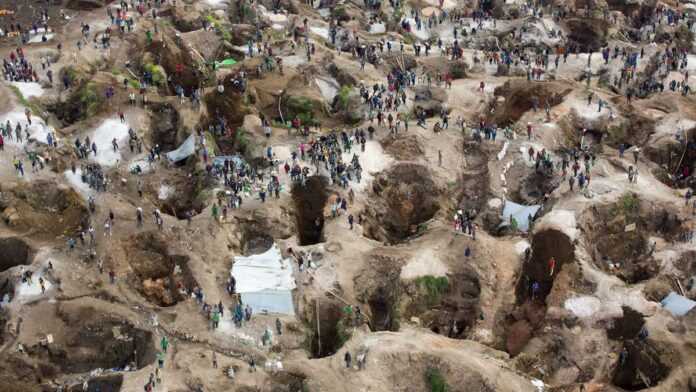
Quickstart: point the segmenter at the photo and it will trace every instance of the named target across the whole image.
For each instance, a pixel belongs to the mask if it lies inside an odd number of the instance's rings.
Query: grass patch
[[[416,284],[420,290],[424,291],[426,301],[429,307],[438,304],[441,300],[442,296],[446,293],[449,288],[449,283],[447,277],[436,277],[431,275],[427,275],[418,278],[415,280]]]
[[[349,97],[352,90],[352,86],[348,85],[343,85],[340,89],[338,93],[338,103],[340,110],[344,110],[348,108],[349,101]]]
[[[44,112],[33,102],[28,101],[21,92],[19,88],[13,85],[8,85],[8,86],[17,98],[21,105],[30,109],[34,115],[36,115],[45,119],[41,114]]]
[[[146,63],[143,67],[145,71],[150,73],[152,76],[152,80],[154,84],[158,86],[162,83],[166,81],[165,72],[162,66],[150,63]]]
[[[427,368],[425,376],[426,382],[429,392],[449,392],[450,388],[440,370],[436,368]]]
[[[308,98],[299,96],[290,96],[285,101],[285,107],[284,112],[286,119],[291,120],[297,117],[301,121],[302,125],[316,125],[317,121],[314,116],[314,112],[317,110],[321,110],[321,105],[318,103]]]

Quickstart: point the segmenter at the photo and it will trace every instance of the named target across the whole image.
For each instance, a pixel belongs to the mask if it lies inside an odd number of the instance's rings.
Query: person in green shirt
[[[166,353],[168,348],[169,342],[166,336],[163,336],[160,343],[161,345],[161,347],[164,353]]]

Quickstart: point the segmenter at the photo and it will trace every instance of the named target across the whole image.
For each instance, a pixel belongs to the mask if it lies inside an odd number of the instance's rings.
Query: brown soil
[[[178,177],[176,182],[169,184],[177,190],[165,200],[161,200],[155,196],[156,202],[163,213],[177,218],[181,220],[187,218],[187,213],[191,213],[192,216],[198,215],[205,207],[205,194],[204,190],[213,185],[214,180],[203,172],[195,172],[190,178]],[[156,194],[159,190],[152,190]]]
[[[398,160],[413,160],[418,157],[422,156],[424,152],[420,142],[416,135],[406,135],[406,136],[394,138],[395,137],[384,137],[380,142],[385,151],[391,156]]]
[[[73,235],[87,225],[88,211],[82,198],[73,190],[66,186],[58,186],[52,182],[44,180],[36,180],[30,183],[22,183],[12,187],[3,187],[3,193],[0,199],[0,210],[2,210],[2,217],[9,226],[19,230],[32,230],[38,233],[54,237],[61,235]]]
[[[372,262],[368,263],[369,267],[360,271],[353,279],[358,300],[368,305],[368,311],[364,312],[369,316],[370,328],[374,331],[398,331],[399,327],[398,309],[401,296],[401,287],[399,281],[402,260],[382,255],[372,255]]]
[[[607,39],[607,25],[606,21],[598,19],[587,19],[574,18],[565,20],[565,25],[569,31],[568,38],[569,40],[578,46],[578,50],[585,53],[589,51],[596,52],[606,45]]]
[[[423,224],[435,216],[440,207],[437,199],[440,193],[432,179],[430,172],[427,167],[410,163],[399,163],[387,171],[379,174],[373,182],[371,202],[366,208],[364,212],[366,219],[363,225],[365,236],[386,243],[393,244],[401,242],[419,232],[419,225]]]
[[[665,210],[656,210],[642,211],[640,203],[637,198],[626,195],[618,202],[609,206],[599,207],[593,206],[585,217],[583,226],[590,241],[591,253],[595,264],[602,269],[617,276],[628,283],[635,283],[649,279],[659,273],[659,263],[650,252],[649,235],[656,234],[668,239],[677,238],[685,229],[677,216]],[[626,231],[627,226],[635,224],[635,230]]]
[[[448,276],[448,286],[446,291],[440,295],[434,295],[418,285],[417,281],[410,287],[406,289],[410,297],[418,299],[409,305],[406,312],[406,317],[416,316],[421,320],[422,325],[437,333],[453,338],[467,338],[469,330],[476,322],[480,313],[480,295],[481,289],[478,274],[471,268],[467,267],[462,272]]]
[[[306,320],[308,324],[312,326],[311,353],[312,357],[317,358],[321,358],[333,355],[343,346],[343,342],[339,332],[339,325],[342,321],[343,313],[343,307],[341,303],[326,299],[321,301],[319,305],[319,334],[317,333],[316,326],[317,318],[315,313],[309,314]],[[310,306],[311,312],[315,311],[317,307]]]
[[[617,340],[628,340],[636,338],[645,323],[643,315],[629,307],[624,306],[622,307],[623,315],[621,318],[617,318],[612,321],[612,326],[607,331],[607,335],[610,339]]]
[[[187,297],[181,293],[182,289],[192,290],[197,284],[188,266],[189,256],[175,255],[169,253],[167,241],[161,233],[152,231],[145,231],[132,236],[123,243],[126,256],[134,273],[133,279],[136,288],[147,300],[156,305],[165,307],[174,305]]]
[[[167,76],[171,76],[171,86],[179,85],[183,87],[188,95],[193,89],[201,87],[205,84],[204,76],[198,63],[198,57],[194,58],[192,54],[188,49],[184,47],[183,43],[172,38],[175,37],[175,29],[165,27],[165,31],[158,35],[163,40],[156,40],[146,46],[145,50],[153,55],[155,62],[163,67]],[[183,71],[177,72],[177,65],[183,65]]]
[[[527,112],[533,109],[534,105],[534,97],[538,98],[538,109],[543,110],[545,102],[548,102],[551,108],[561,103],[564,97],[572,91],[566,84],[558,82],[531,82],[524,80],[510,80],[503,85],[496,88],[494,92],[495,97],[504,97],[502,104],[493,103],[493,111],[489,110],[486,116],[489,123],[494,123],[501,127],[505,127],[515,123]]]

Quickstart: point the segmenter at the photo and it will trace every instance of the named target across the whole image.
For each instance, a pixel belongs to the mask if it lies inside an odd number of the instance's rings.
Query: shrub
[[[420,289],[425,291],[426,301],[429,307],[439,303],[442,296],[446,293],[449,288],[449,283],[447,277],[437,277],[430,275],[424,276],[416,279],[416,283],[419,288]]]
[[[425,375],[428,388],[429,392],[446,392],[451,391],[446,381],[438,368],[428,368]]]

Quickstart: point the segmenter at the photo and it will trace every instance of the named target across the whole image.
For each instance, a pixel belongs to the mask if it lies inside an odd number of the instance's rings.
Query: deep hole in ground
[[[612,377],[612,384],[625,390],[632,391],[642,390],[656,385],[668,376],[670,369],[661,359],[662,355],[657,347],[651,341],[633,340],[628,340],[623,343],[627,353],[626,359],[623,362],[619,361]]]
[[[310,325],[312,331],[311,346],[311,353],[314,358],[321,358],[333,355],[342,347],[347,337],[342,335],[343,332],[340,324],[343,317],[343,311],[340,303],[329,301],[320,301],[318,308],[319,313],[319,328],[317,331],[317,320],[316,313],[310,314],[307,321]],[[313,306],[311,311],[314,312],[318,309]]]
[[[73,189],[66,186],[60,186],[53,182],[45,180],[35,180],[30,183],[21,183],[12,188],[2,187],[2,194],[0,198],[0,208],[2,218],[11,228],[19,230],[31,230],[35,233],[52,237],[63,235],[71,236],[87,227],[89,213],[83,199]]]
[[[577,50],[582,53],[592,52],[596,52],[606,45],[607,41],[607,28],[608,24],[604,20],[583,18],[566,19],[565,24],[569,32],[567,36],[568,40],[577,46]]]
[[[514,356],[520,353],[533,336],[535,331],[543,325],[546,313],[546,299],[553,288],[554,282],[564,265],[574,261],[574,246],[571,240],[567,235],[556,229],[547,229],[533,234],[531,245],[531,253],[529,259],[523,263],[522,270],[516,288],[517,307],[506,317],[505,348],[510,355]],[[552,259],[556,260],[552,272],[550,268]],[[534,290],[535,282],[539,287]]]
[[[283,372],[277,372],[273,374],[271,383],[272,383],[270,392],[303,392],[309,390],[306,384],[307,376],[302,374],[285,371]],[[256,389],[252,389],[252,391],[256,391]]]
[[[64,373],[80,373],[89,372],[97,368],[108,369],[130,366],[140,369],[150,365],[154,362],[156,352],[152,332],[135,326],[130,322],[112,314],[100,313],[95,308],[87,306],[76,308],[72,306],[64,307],[59,304],[56,313],[63,328],[54,332],[54,343],[45,347],[38,344],[27,347],[27,353],[32,357],[42,360],[47,360],[61,369]]]
[[[372,184],[371,201],[364,211],[365,220],[363,224],[364,234],[368,237],[389,244],[394,244],[402,242],[419,233],[424,231],[426,222],[433,218],[440,208],[438,199],[440,191],[435,184],[427,167],[421,165],[409,163],[399,163],[376,177]]]
[[[180,115],[174,106],[168,103],[156,103],[150,105],[151,113],[151,141],[153,145],[158,144],[163,151],[171,151],[176,149],[179,145],[177,138],[180,122]]]
[[[187,219],[188,215],[194,216],[200,214],[205,207],[206,203],[205,199],[206,195],[204,191],[215,184],[215,179],[201,171],[197,171],[191,177],[177,177],[176,181],[168,185],[176,189],[167,198],[163,200],[156,198],[158,205],[162,213],[175,217],[180,220]]]
[[[480,298],[481,288],[478,273],[472,268],[466,267],[461,272],[438,278],[430,276],[415,279],[411,285],[407,287],[408,297],[413,299],[406,310],[406,318],[418,317],[423,325],[432,331],[453,338],[466,338],[470,329],[475,323],[480,314]]]
[[[606,272],[615,275],[626,282],[632,284],[647,280],[657,275],[660,267],[658,260],[653,256],[651,243],[648,237],[656,235],[671,241],[679,238],[687,230],[676,213],[663,208],[652,208],[650,204],[643,208],[643,203],[636,195],[628,193],[620,197],[618,201],[608,205],[591,207],[581,221],[583,230],[589,239],[590,251],[594,264]]]
[[[523,264],[523,270],[516,289],[517,304],[521,304],[530,300],[542,303],[544,303],[546,298],[551,291],[555,278],[562,268],[564,264],[569,263],[574,261],[574,246],[569,237],[560,231],[553,229],[549,229],[535,233],[532,238],[530,259]],[[532,287],[535,282],[538,283],[539,288],[536,293],[532,294]],[[551,273],[550,264],[551,259],[555,259],[555,267]]]
[[[31,247],[23,240],[17,237],[0,238],[0,273],[18,265],[27,265],[31,264],[33,251]]]
[[[242,252],[246,255],[262,254],[267,251],[273,246],[274,240],[272,236],[268,234],[268,230],[256,225],[246,225],[242,230]]]
[[[400,270],[403,261],[399,259],[377,254],[370,257],[370,267],[362,269],[353,279],[358,300],[367,306],[363,311],[367,317],[368,323],[372,331],[398,331],[400,326],[399,315],[399,308],[402,288],[399,279]]]
[[[516,203],[527,205],[540,204],[543,200],[544,196],[551,193],[560,185],[561,179],[557,172],[552,171],[551,168],[544,167],[543,163],[539,163],[539,168],[529,167],[525,163],[521,164],[512,165],[506,174],[507,187],[509,191],[507,195],[508,199]]]
[[[499,99],[493,101],[485,116],[490,124],[496,124],[500,127],[506,127],[514,124],[528,111],[533,110],[535,101],[536,101],[538,110],[542,111],[547,101],[551,108],[563,102],[564,97],[572,91],[567,85],[559,82],[534,82],[518,80],[511,80],[500,86],[495,88],[494,93],[496,98],[504,98],[501,103]]]
[[[186,292],[191,292],[197,284],[188,263],[189,256],[169,254],[167,241],[159,232],[147,231],[132,236],[123,243],[124,250],[134,273],[131,278],[137,290],[150,302],[159,306],[165,307],[174,305],[187,297]]]
[[[299,244],[301,246],[317,244],[324,241],[323,231],[324,223],[324,208],[328,199],[327,184],[327,179],[320,176],[313,176],[306,179],[304,187],[301,183],[293,183],[291,191],[295,209],[295,215]]]
[[[635,338],[643,327],[645,323],[644,317],[640,312],[636,311],[629,307],[623,305],[622,309],[623,313],[622,317],[613,319],[612,321],[612,325],[607,331],[607,335],[610,339],[617,340],[627,340]]]
[[[92,378],[88,381],[88,387],[86,392],[120,392],[123,382],[123,375],[119,374],[112,374],[109,375]],[[78,384],[74,385],[68,390],[71,392],[81,392],[85,391],[81,382]]]

